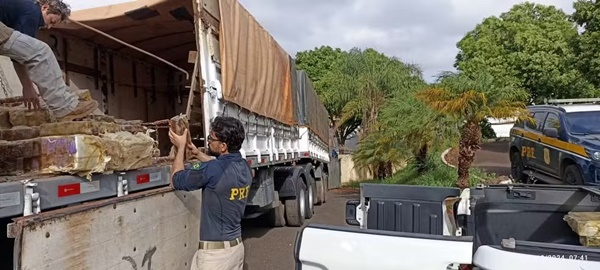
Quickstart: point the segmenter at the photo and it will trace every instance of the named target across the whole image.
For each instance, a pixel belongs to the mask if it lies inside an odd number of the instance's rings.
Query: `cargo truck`
[[[244,124],[247,137],[240,152],[254,171],[245,217],[250,218],[262,216],[273,226],[300,226],[313,215],[314,206],[325,202],[328,187],[330,131],[327,113],[305,72],[296,68],[293,60],[237,0],[139,0],[126,3],[74,12],[69,24],[40,32],[42,38],[55,52],[71,89],[88,89],[91,97],[98,101],[103,112],[119,119],[142,120],[147,132],[157,140],[160,153],[152,165],[128,170],[91,173],[89,178],[72,174],[40,175],[30,168],[35,165],[51,170],[47,156],[58,153],[72,161],[75,169],[93,154],[85,151],[91,147],[77,134],[40,138],[46,141],[69,141],[54,147],[25,151],[0,163],[16,165],[21,171],[0,177],[0,226],[7,229],[6,237],[0,236],[0,269],[187,269],[198,246],[201,192],[174,192],[169,186],[170,165],[167,157],[170,147],[167,119],[182,113],[188,117],[194,144],[203,147],[211,120],[218,115],[235,116]],[[136,151],[125,149],[123,155],[136,155]],[[0,141],[5,145],[18,142]]]

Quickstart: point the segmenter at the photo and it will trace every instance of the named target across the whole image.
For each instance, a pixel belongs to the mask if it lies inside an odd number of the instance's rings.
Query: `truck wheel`
[[[323,174],[323,177],[321,181],[323,184],[323,188],[322,199],[322,203],[326,203],[327,196],[328,190],[328,176],[327,174]]]
[[[313,192],[317,189],[311,184],[309,184],[307,189],[306,196],[307,196],[306,201],[307,205],[306,206],[306,211],[305,215],[306,219],[311,219],[314,213],[315,197],[315,192]]]
[[[269,226],[274,227],[282,227],[286,225],[285,214],[285,209],[283,204],[280,204],[280,205],[270,210],[267,217],[268,222]]]
[[[324,195],[324,180],[322,177],[321,181],[316,181],[317,198],[316,203],[317,205],[321,205],[323,203]]]
[[[511,154],[511,175],[513,179],[519,182],[524,183],[527,181],[527,177],[524,173],[524,166],[520,155],[518,151],[513,151]]]
[[[302,180],[298,178],[297,182],[298,182],[297,194],[295,199],[289,199],[284,201],[285,209],[285,214],[287,225],[294,227],[298,227],[303,225],[305,220],[306,206],[307,202],[306,201],[307,196],[306,193],[306,186]]]
[[[572,185],[583,185],[584,181],[579,169],[576,165],[568,165],[565,169],[563,174],[562,179],[565,184]]]

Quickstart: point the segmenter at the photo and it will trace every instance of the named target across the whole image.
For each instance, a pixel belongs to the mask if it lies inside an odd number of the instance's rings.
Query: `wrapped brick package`
[[[0,141],[0,175],[17,175],[34,171],[38,171],[40,168],[40,157],[41,141],[38,137],[34,139],[31,139],[19,141]]]
[[[10,122],[9,112],[9,108],[7,107],[0,106],[0,128],[11,128],[12,126],[12,124]]]
[[[62,122],[42,124],[40,127],[40,136],[47,136],[70,135],[80,134],[91,135],[98,135],[104,133],[110,132],[112,133],[116,132],[121,131],[120,125],[114,123],[93,121],[74,121],[70,122]]]
[[[30,111],[23,107],[18,107],[9,109],[9,114],[10,122],[12,126],[38,126],[42,124],[51,122],[50,115],[47,110],[32,110]]]
[[[110,159],[106,152],[106,145],[100,137],[89,135],[71,135],[67,136],[58,136],[44,137],[40,138],[41,142],[41,172],[46,173],[74,173],[84,176],[93,173],[102,173]]]
[[[119,171],[137,169],[153,165],[153,156],[156,145],[155,141],[147,135],[143,133],[138,133],[134,134],[127,132],[118,132],[116,133],[108,133],[100,135],[106,144],[107,155],[111,158],[106,167],[106,171]]]
[[[13,141],[24,140],[31,139],[39,137],[40,132],[39,131],[39,127],[17,126],[9,129],[0,129],[0,140]]]
[[[186,131],[186,128],[189,132],[189,123],[186,115],[181,114],[181,115],[176,116],[171,118],[169,122],[169,126],[172,131],[173,129],[175,133],[179,135],[183,135],[185,129]],[[186,146],[185,150],[186,152],[184,156],[184,160],[190,160],[188,159],[192,157],[192,153]],[[169,156],[174,159],[176,153],[178,150],[176,146],[172,146]],[[188,143],[191,143],[191,138],[188,137]]]

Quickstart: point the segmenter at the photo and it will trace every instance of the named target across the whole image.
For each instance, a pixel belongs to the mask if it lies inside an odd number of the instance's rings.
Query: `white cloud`
[[[326,1],[314,0],[297,1],[293,0],[239,0],[292,56],[297,52],[325,45],[349,49],[353,47],[371,47],[389,55],[397,56],[406,61],[418,64],[423,69],[426,80],[431,81],[436,74],[445,70],[454,70],[453,65],[457,51],[456,44],[466,32],[472,29],[486,17],[499,15],[509,10],[512,5],[524,2],[512,0],[423,0],[416,1],[392,0],[330,0]],[[573,11],[571,0],[539,0],[531,2],[549,5],[554,5],[568,13]]]

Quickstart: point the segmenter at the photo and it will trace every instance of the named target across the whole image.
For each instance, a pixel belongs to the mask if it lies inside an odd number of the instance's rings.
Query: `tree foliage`
[[[472,73],[483,71],[493,75],[503,84],[515,85],[528,91],[533,102],[541,102],[546,98],[569,98],[585,96],[592,96],[598,93],[593,86],[576,67],[576,55],[573,46],[578,37],[577,27],[569,20],[569,16],[555,7],[526,2],[514,6],[507,12],[500,15],[487,18],[466,35],[457,45],[459,49],[455,65],[459,71],[466,73]]]
[[[480,148],[482,136],[480,123],[488,117],[499,118],[510,118],[517,117],[521,119],[529,119],[525,101],[528,97],[528,93],[523,89],[515,85],[499,83],[493,75],[483,72],[474,73],[458,73],[447,75],[441,80],[439,84],[417,94],[417,98],[439,113],[458,119],[463,123],[458,127],[460,131],[457,185],[462,188],[468,188],[470,183],[469,171],[476,152]]]
[[[596,88],[600,89],[600,32],[600,3],[595,0],[579,0],[574,3],[575,12],[572,16],[572,20],[584,30],[574,44],[574,49],[577,56],[576,64],[578,68],[584,75],[586,79],[593,83]],[[598,96],[597,93],[593,98]]]
[[[334,132],[340,146],[343,147],[346,140],[360,125],[361,121],[361,117],[351,117],[341,120],[343,108],[348,101],[343,99],[339,93],[340,89],[335,83],[323,79],[329,73],[339,67],[340,63],[347,53],[338,48],[333,48],[329,46],[322,46],[312,50],[297,52],[295,60],[297,68],[306,71],[314,86],[316,91],[328,112],[330,121],[334,127]]]

